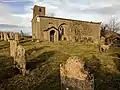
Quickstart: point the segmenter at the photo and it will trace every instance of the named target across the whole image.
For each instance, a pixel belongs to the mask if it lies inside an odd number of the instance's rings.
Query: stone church
[[[78,20],[67,19],[63,18],[51,17],[45,15],[46,9],[47,8],[35,5],[33,9],[33,17],[31,23],[32,21],[32,38],[35,39],[42,41],[53,41],[53,42],[61,40],[71,41],[76,42],[74,41],[79,41],[85,38],[90,38],[94,40],[92,41],[98,42],[100,39],[100,26],[101,22],[90,22]]]

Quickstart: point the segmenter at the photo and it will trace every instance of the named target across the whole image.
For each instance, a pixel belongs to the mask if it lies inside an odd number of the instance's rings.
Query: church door
[[[54,42],[54,35],[55,31],[53,30],[51,31],[50,32],[50,41]]]

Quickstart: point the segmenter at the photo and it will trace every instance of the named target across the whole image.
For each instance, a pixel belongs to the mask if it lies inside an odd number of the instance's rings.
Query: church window
[[[42,11],[40,7],[39,12],[41,12]]]

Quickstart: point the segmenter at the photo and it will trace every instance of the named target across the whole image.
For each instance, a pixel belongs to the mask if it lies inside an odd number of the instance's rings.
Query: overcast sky
[[[32,9],[35,4],[42,6],[45,6],[46,8],[46,12],[49,17],[52,13],[55,17],[68,18],[82,20],[87,21],[100,22],[104,22],[110,19],[112,16],[117,18],[120,19],[120,1],[118,0],[0,0],[0,24],[5,26],[2,28],[4,30],[4,27],[6,27],[5,29],[6,30],[10,30],[6,28],[9,28],[10,25],[11,29],[15,31],[24,30],[24,32],[31,32],[31,26],[32,12],[31,7]]]

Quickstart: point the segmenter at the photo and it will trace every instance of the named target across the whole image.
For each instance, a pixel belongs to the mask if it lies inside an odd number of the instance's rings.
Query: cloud
[[[20,21],[22,19],[12,16],[11,9],[12,8],[8,5],[0,3],[0,16],[1,14],[0,19],[0,23],[9,24],[17,24],[19,20]]]
[[[0,28],[22,28],[20,26],[7,24],[0,24]],[[24,27],[23,26],[23,28],[24,28]]]
[[[66,18],[79,19],[91,21],[103,21],[107,19],[105,18],[108,18],[114,15],[115,16],[119,16],[120,14],[120,9],[119,4],[120,6],[119,0],[51,0],[53,1],[49,0],[43,0],[36,4],[44,6],[47,8],[47,15],[51,14],[49,13],[54,13],[55,16],[60,17]]]
[[[84,12],[89,13],[93,13],[105,15],[114,15],[118,13],[120,13],[120,8],[117,4],[116,6],[111,6],[98,8],[89,8],[81,11]]]
[[[7,30],[5,29],[12,31],[12,30],[15,31],[20,31],[22,29],[26,32],[27,31],[31,31],[30,24],[31,26],[30,22],[31,24],[30,19],[31,21],[31,12],[30,12],[26,9],[29,7],[25,6],[24,7],[24,14],[23,12],[21,13],[22,12],[17,13],[13,12],[13,8],[17,8],[10,5],[11,4],[1,3],[0,1],[0,16],[1,14],[0,19],[0,30],[1,28],[5,30]],[[19,12],[19,9],[18,10]]]
[[[41,6],[45,6],[46,8],[46,14],[47,16],[51,16],[51,14],[55,16],[56,17],[66,18],[82,20],[89,21],[104,21],[108,20],[111,16],[114,16],[118,18],[119,20],[120,12],[120,1],[118,0],[0,0],[0,24],[13,25],[19,26],[20,28],[25,30],[26,31],[32,31],[31,28],[32,11],[31,8],[36,4]]]

